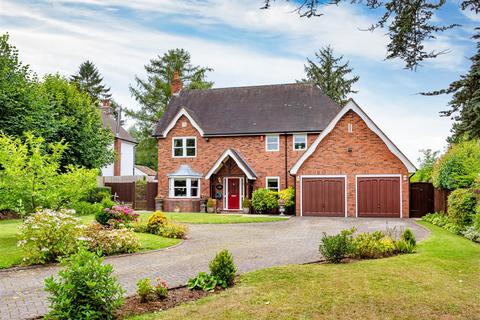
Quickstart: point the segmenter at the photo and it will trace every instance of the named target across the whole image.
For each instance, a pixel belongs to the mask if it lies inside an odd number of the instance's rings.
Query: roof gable
[[[305,83],[270,85],[199,90],[182,90],[178,96],[172,97],[165,113],[157,124],[154,136],[163,137],[182,110],[189,114],[206,136],[250,135],[272,133],[317,132],[321,132],[341,108],[327,96],[316,85]]]
[[[256,175],[252,168],[248,164],[238,152],[233,149],[227,149],[218,159],[204,178],[208,180],[214,174],[218,172],[223,165],[224,160],[229,158],[233,159],[242,171],[244,172],[248,179],[252,180],[256,180]]]
[[[391,152],[402,162],[410,173],[415,172],[416,168],[413,164],[383,132],[358,105],[353,99],[350,99],[342,109],[332,120],[325,129],[325,130],[321,132],[314,142],[300,158],[299,158],[290,171],[291,174],[295,175],[306,160],[313,154],[320,143],[334,128],[338,122],[347,112],[351,110],[361,117],[371,131],[381,138]]]
[[[182,116],[185,116],[190,122],[195,129],[199,132],[201,136],[204,136],[204,132],[202,129],[189,113],[187,111],[185,108],[181,108],[178,112],[168,124],[161,134],[162,137],[166,137],[168,133],[172,130],[178,121]]]

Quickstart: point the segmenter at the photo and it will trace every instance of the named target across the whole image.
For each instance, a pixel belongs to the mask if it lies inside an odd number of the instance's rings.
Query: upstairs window
[[[196,155],[196,138],[194,137],[179,137],[177,138],[173,138],[173,140],[172,145],[173,143],[172,149],[173,157],[195,157]]]
[[[268,190],[277,191],[277,193],[280,189],[280,178],[278,177],[266,177],[266,187]]]
[[[279,151],[279,135],[267,135],[265,140],[266,142],[266,151]]]
[[[305,150],[307,147],[307,135],[305,134],[294,134],[293,137],[293,149],[296,150]]]

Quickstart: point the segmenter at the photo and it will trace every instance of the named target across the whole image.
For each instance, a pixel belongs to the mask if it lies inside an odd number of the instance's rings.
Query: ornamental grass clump
[[[52,277],[45,279],[45,289],[50,295],[48,299],[50,303],[50,311],[45,317],[45,319],[66,319],[87,320],[100,319],[110,320],[115,319],[115,312],[120,308],[123,303],[123,290],[113,275],[113,267],[109,264],[103,264],[103,260],[94,253],[81,249],[78,253],[62,261],[64,268],[60,270],[56,278]]]
[[[78,250],[81,242],[81,238],[84,227],[78,218],[74,217],[72,210],[65,210],[55,211],[47,209],[42,209],[28,217],[20,227],[18,246],[25,251],[24,262],[30,264],[43,264],[58,261],[59,258],[71,255]]]

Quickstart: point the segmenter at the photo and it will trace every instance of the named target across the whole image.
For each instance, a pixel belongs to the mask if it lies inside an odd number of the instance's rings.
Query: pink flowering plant
[[[96,220],[103,225],[107,225],[111,227],[116,229],[125,228],[129,228],[132,226],[132,222],[137,221],[139,214],[135,212],[131,207],[125,206],[116,205],[111,208],[105,208],[101,214],[96,216]]]
[[[155,293],[159,299],[165,299],[168,295],[168,285],[167,281],[159,277],[156,278]]]

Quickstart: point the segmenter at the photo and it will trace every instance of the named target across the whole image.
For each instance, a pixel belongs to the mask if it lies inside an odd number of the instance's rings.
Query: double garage
[[[354,184],[347,182],[347,176],[301,176],[301,212],[303,216],[346,217],[349,206],[347,202],[349,192],[354,192],[355,196],[355,206],[349,208],[354,208],[356,217],[382,217],[401,218],[401,175],[356,175]],[[349,186],[352,190],[348,190]]]

